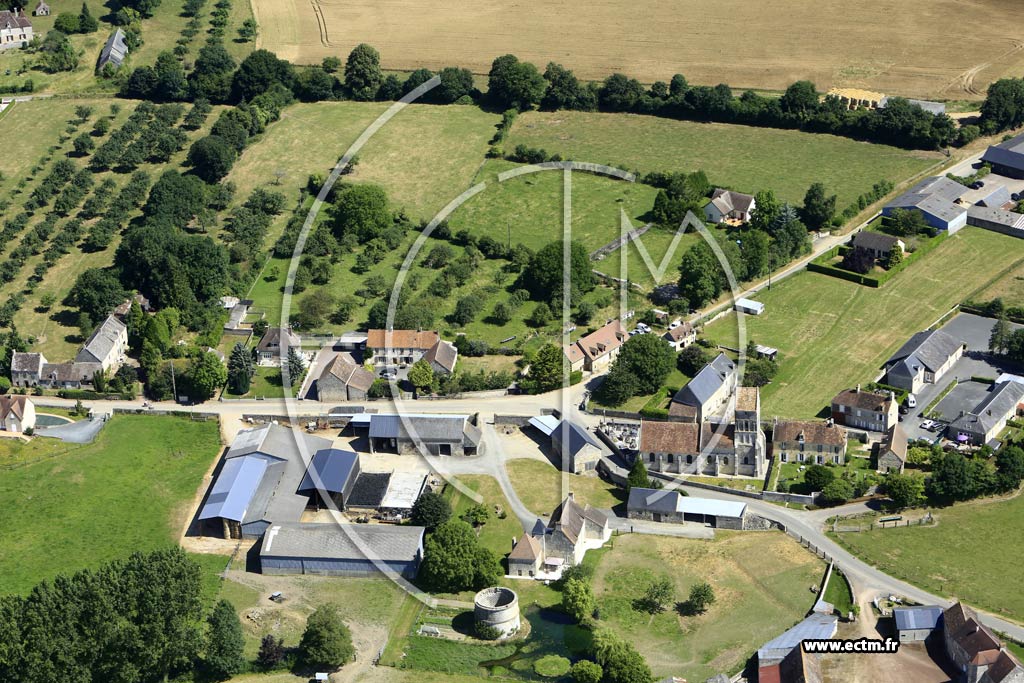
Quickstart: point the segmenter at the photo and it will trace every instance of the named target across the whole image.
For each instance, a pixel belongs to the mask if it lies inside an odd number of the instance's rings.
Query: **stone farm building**
[[[38,16],[49,16],[51,12],[51,8],[44,0],[40,0],[33,11],[33,15]]]
[[[603,453],[600,443],[585,428],[570,420],[561,420],[551,415],[543,415],[529,419],[529,424],[550,439],[550,452],[562,470],[578,474],[596,470],[599,461]]]
[[[423,542],[425,529],[421,527],[384,524],[327,524],[291,522],[272,525],[265,535],[259,553],[262,573],[269,575],[313,574],[330,576],[361,577],[376,576],[383,568],[407,579],[415,578],[423,556]]]
[[[382,414],[373,414],[369,416],[368,432],[370,449],[373,453],[380,451],[409,455],[419,454],[422,450],[427,455],[475,455],[482,452],[481,431],[467,415],[413,414],[402,415]]]
[[[836,424],[831,420],[776,420],[773,429],[773,454],[782,462],[812,463],[821,465],[829,463],[840,465],[845,462],[846,443],[847,439],[846,430]]]
[[[885,432],[898,422],[898,405],[892,391],[863,391],[859,385],[854,389],[842,391],[831,400],[831,415],[836,424],[874,432]]]
[[[908,438],[902,426],[897,423],[887,431],[884,439],[878,444],[877,469],[880,472],[891,472],[902,473],[906,463],[908,447]]]
[[[714,528],[742,530],[746,508],[745,503],[687,496],[673,490],[632,487],[627,502],[627,516],[631,519],[676,523],[691,522],[706,524]]]
[[[621,347],[629,337],[628,332],[620,321],[616,319],[580,339],[576,342],[565,347],[564,352],[569,362],[571,371],[601,372],[606,369],[617,357]]]
[[[750,195],[720,188],[716,188],[712,194],[711,199],[704,207],[704,213],[708,222],[717,224],[729,220],[745,223],[750,221],[752,212],[756,209],[755,198]]]
[[[29,429],[34,429],[36,422],[35,404],[25,396],[11,395],[0,395],[0,430],[15,433],[22,433]]]
[[[297,434],[285,427],[268,424],[257,428],[240,431],[226,452],[198,517],[201,534],[228,538],[259,538],[272,523],[298,522],[310,501],[309,496],[300,494],[298,490],[306,475],[305,457],[314,458],[318,452],[331,449],[331,441],[305,434]],[[304,449],[298,446],[299,439],[304,440]]]
[[[1024,670],[1017,658],[1004,648],[998,637],[989,629],[981,623],[974,611],[962,603],[958,602],[943,611],[941,622],[943,641],[947,656],[964,676],[960,679],[966,683],[1020,683],[1024,678]]]
[[[325,402],[350,401],[364,401],[375,379],[374,374],[353,361],[350,354],[342,352],[333,357],[325,366],[316,383],[318,400]]]
[[[900,643],[925,641],[941,624],[943,608],[938,606],[894,607],[893,614]]]
[[[571,492],[553,512],[546,526],[539,519],[531,531],[523,534],[515,544],[508,558],[509,576],[527,578],[557,578],[564,567],[580,564],[587,550],[600,547],[611,538],[611,530],[606,515],[588,504],[581,505],[574,500],[575,495]]]
[[[22,48],[28,45],[34,37],[32,22],[16,8],[10,11],[0,11],[0,49]]]
[[[93,332],[76,356],[74,362],[51,363],[39,352],[14,352],[11,362],[11,378],[13,386],[25,388],[38,386],[56,389],[77,389],[85,385],[92,385],[96,372],[103,371],[108,376],[117,371],[126,359],[128,343],[126,325],[115,316],[109,316]]]
[[[924,385],[937,383],[955,364],[962,357],[965,347],[963,342],[940,330],[917,332],[894,354],[885,362],[886,384],[916,394]]]
[[[669,415],[686,419],[691,422],[699,423],[709,420],[712,416],[719,415],[727,406],[736,386],[736,365],[724,354],[720,353],[717,357],[704,366],[690,381],[675,394],[669,407]]]
[[[793,677],[783,677],[793,670],[792,662],[794,657],[802,657],[802,649],[801,644],[805,639],[824,640],[834,638],[838,628],[838,618],[834,615],[828,615],[815,612],[809,615],[802,621],[762,646],[757,652],[758,680],[762,682],[779,681],[796,681],[801,679]],[[821,681],[820,672],[817,679],[805,679],[809,683],[813,680]]]

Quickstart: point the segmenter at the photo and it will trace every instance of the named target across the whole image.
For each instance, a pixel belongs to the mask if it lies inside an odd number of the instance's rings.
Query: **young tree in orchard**
[[[582,622],[593,614],[596,603],[591,587],[587,581],[577,578],[570,578],[563,583],[562,590],[562,609],[570,616],[578,622]]]
[[[238,30],[239,39],[243,42],[249,42],[254,41],[258,33],[258,25],[254,18],[247,18]]]
[[[244,638],[240,621],[232,603],[220,599],[207,619],[208,628],[204,663],[211,674],[218,680],[224,680],[243,671],[246,665],[244,654]]]
[[[715,602],[716,597],[712,586],[706,582],[701,582],[692,586],[688,597],[687,604],[691,611],[698,614],[705,612],[709,606]]]
[[[383,79],[383,75],[380,66],[380,56],[376,49],[364,43],[356,46],[350,53],[347,59],[344,72],[345,84],[351,98],[355,100],[368,101],[374,98]]]
[[[230,391],[235,394],[240,395],[248,393],[252,378],[255,373],[255,369],[251,352],[240,342],[234,345],[230,354],[228,362],[228,383]]]
[[[355,649],[352,644],[350,631],[343,621],[336,605],[328,603],[320,606],[309,616],[299,646],[300,658],[305,665],[314,669],[336,669],[351,661],[355,654]]]
[[[419,497],[412,507],[410,520],[413,525],[425,527],[427,531],[431,531],[443,524],[451,518],[452,512],[450,504],[444,497],[437,493],[428,491]]]
[[[434,381],[434,372],[429,362],[422,358],[410,367],[408,374],[408,380],[417,390],[430,389]]]
[[[835,213],[837,195],[827,196],[823,183],[815,183],[810,186],[805,196],[803,206],[800,212],[800,218],[807,228],[813,231],[819,231],[828,227]]]

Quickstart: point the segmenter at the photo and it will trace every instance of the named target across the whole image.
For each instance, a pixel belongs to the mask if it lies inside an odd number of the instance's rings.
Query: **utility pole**
[[[174,364],[172,359],[170,364],[172,377],[172,389],[173,399],[176,404],[178,400],[178,396],[176,390],[176,386],[174,370]]]

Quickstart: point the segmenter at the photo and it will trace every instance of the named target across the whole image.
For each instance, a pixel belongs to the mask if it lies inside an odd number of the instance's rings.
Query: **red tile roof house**
[[[566,347],[564,351],[572,371],[600,372],[606,369],[617,356],[622,345],[629,337],[628,333],[622,323],[618,320],[614,320]]]

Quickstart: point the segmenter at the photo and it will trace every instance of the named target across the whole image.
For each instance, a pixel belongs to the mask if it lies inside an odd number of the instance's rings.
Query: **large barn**
[[[264,536],[260,552],[261,571],[266,575],[314,574],[334,576],[363,577],[378,575],[382,569],[390,570],[408,579],[415,578],[423,555],[424,527],[375,524],[371,525],[351,524],[281,523],[272,525]]]

